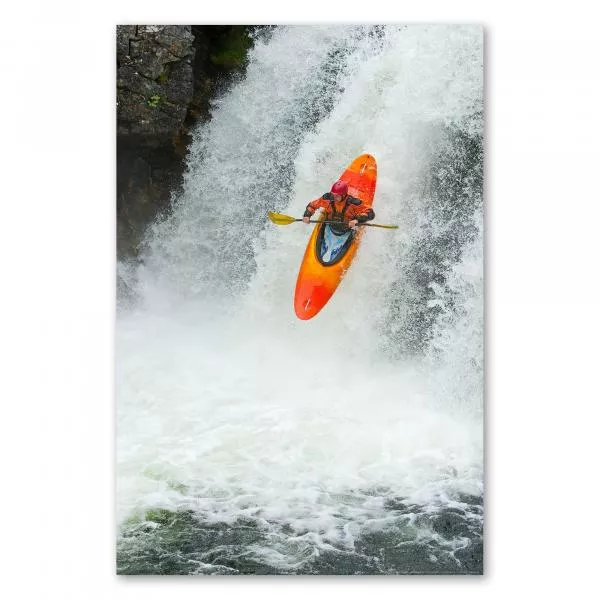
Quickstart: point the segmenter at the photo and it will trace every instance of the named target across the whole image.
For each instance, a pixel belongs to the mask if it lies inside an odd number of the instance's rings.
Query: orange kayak
[[[364,233],[364,227],[357,227],[354,232],[348,231],[342,234],[336,233],[327,224],[316,224],[309,241],[299,271],[295,291],[294,306],[297,317],[302,320],[312,319],[320,311],[331,298],[352,262]],[[347,182],[349,195],[359,199],[367,206],[373,205],[377,175],[376,159],[371,154],[362,154],[354,160],[338,179]]]

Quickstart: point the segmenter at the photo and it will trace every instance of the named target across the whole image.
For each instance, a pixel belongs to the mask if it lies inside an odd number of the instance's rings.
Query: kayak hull
[[[319,260],[317,245],[320,231],[324,224],[316,224],[308,243],[299,271],[295,290],[294,305],[296,316],[302,320],[308,320],[316,316],[331,298],[350,266],[360,244],[365,228],[358,226],[353,240],[341,260],[331,265],[325,265]],[[338,179],[347,182],[349,195],[361,199],[364,205],[372,206],[375,192],[377,176],[377,166],[375,158],[369,154],[362,154],[354,160]]]

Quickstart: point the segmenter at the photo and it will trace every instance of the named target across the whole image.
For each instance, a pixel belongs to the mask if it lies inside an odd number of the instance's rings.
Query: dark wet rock
[[[327,551],[321,553],[318,557],[306,564],[297,574],[314,575],[375,575],[384,574],[383,566],[378,558],[366,556],[354,553],[344,552]]]
[[[195,54],[191,26],[127,26],[117,28],[117,114],[119,135],[152,136],[158,138],[169,138],[179,133],[186,117],[188,105],[193,97],[193,76],[192,61]]]
[[[314,548],[297,546],[296,566],[276,567],[260,559],[253,549],[280,544],[288,545],[288,552],[298,538],[282,526],[277,534],[277,523],[269,526],[249,518],[239,520],[234,523],[208,523],[192,511],[172,511],[161,509],[151,509],[144,516],[129,520],[122,525],[117,548],[117,572],[121,574],[307,574],[367,575],[390,574],[477,574],[482,572],[483,550],[480,530],[467,533],[464,547],[453,552],[451,546],[438,540],[418,538],[416,530],[409,523],[381,531],[362,534],[356,539],[353,551],[345,547],[314,552]],[[446,526],[456,517],[456,512],[437,516],[444,517]]]
[[[433,530],[447,539],[469,535],[469,524],[463,515],[452,512],[448,509],[441,514],[433,518],[432,524]]]
[[[263,541],[266,534],[254,523],[245,520],[232,526],[221,524],[212,524],[202,523],[192,511],[181,511],[177,512],[161,509],[147,511],[144,521],[127,523],[122,529],[117,552],[117,570],[119,574],[189,574],[197,571],[200,565],[210,565],[209,571],[231,574],[273,572],[270,568],[242,556],[249,545]]]
[[[465,511],[460,508],[450,507],[444,509],[444,512],[447,513],[457,514],[458,515],[463,516],[465,515]]]
[[[483,506],[483,496],[478,496],[467,494],[461,494],[459,497],[459,501],[466,504],[470,505]]]
[[[468,546],[455,552],[455,558],[460,561],[463,572],[466,572],[472,574],[483,574],[483,544],[482,540],[471,540]]]
[[[416,505],[403,502],[403,499],[397,498],[390,498],[385,500],[384,507],[385,505],[386,510],[397,511],[402,514],[414,512],[418,512],[420,509]]]
[[[177,188],[183,169],[182,159],[185,154],[185,121],[194,90],[192,62],[195,55],[191,26],[128,26],[117,26],[117,252],[120,257],[138,254],[145,228],[160,211],[168,208],[172,190]]]
[[[134,25],[122,25],[117,27],[116,35],[117,45],[117,60],[119,66],[119,58],[129,54],[130,39],[135,38],[137,29],[138,27]]]
[[[383,558],[384,565],[387,573],[404,574],[425,574],[452,573],[457,569],[454,566],[446,561],[441,562],[437,560],[432,560],[432,551],[426,546],[414,542],[403,544],[386,549]]]

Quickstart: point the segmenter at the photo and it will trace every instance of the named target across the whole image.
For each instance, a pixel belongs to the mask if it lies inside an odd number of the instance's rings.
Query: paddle
[[[269,212],[268,215],[269,219],[276,225],[288,225],[295,222],[300,222],[304,220],[301,218],[295,218],[291,216],[273,212]],[[366,226],[383,228],[390,229],[398,229],[399,225],[386,225],[376,224],[365,222],[367,223],[358,223],[357,226]],[[317,223],[340,224],[339,222],[333,221],[328,221],[310,220],[309,223]]]

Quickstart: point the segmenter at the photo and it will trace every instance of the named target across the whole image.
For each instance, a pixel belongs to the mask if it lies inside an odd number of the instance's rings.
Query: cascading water
[[[118,569],[122,573],[475,573],[482,572],[483,413],[482,84],[483,80],[482,31],[479,27],[433,26],[280,27],[255,42],[246,77],[214,104],[211,121],[195,132],[183,194],[174,200],[173,214],[150,229],[140,266],[119,268],[130,294],[120,301],[117,328]],[[378,160],[379,176],[374,206],[379,223],[399,223],[399,231],[368,230],[352,267],[329,304],[310,322],[296,320],[292,302],[296,275],[310,231],[303,223],[279,228],[265,220],[268,209],[300,216],[306,203],[324,192],[356,155],[370,151]]]

